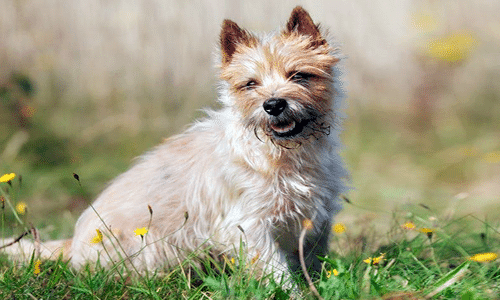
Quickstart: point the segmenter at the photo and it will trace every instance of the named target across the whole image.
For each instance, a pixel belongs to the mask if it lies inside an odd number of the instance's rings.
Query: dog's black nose
[[[285,99],[277,98],[272,98],[267,100],[263,103],[263,107],[266,112],[270,115],[273,116],[277,116],[281,114],[285,109],[287,106],[287,102]]]

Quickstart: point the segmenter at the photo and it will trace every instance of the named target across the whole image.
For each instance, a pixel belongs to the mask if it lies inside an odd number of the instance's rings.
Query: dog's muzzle
[[[275,136],[281,138],[288,138],[293,136],[301,132],[302,130],[297,121],[290,117],[289,111],[287,113],[288,104],[286,99],[280,98],[273,98],[266,100],[263,104],[263,108],[266,113],[270,116],[269,127],[272,131]]]

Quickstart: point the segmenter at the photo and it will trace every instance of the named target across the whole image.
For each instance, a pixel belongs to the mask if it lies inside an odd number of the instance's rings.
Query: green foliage
[[[403,299],[493,299],[500,293],[500,269],[497,262],[475,262],[468,258],[479,249],[488,249],[494,252],[500,250],[500,233],[489,226],[484,226],[488,239],[477,239],[477,232],[444,226],[430,236],[417,230],[409,231],[390,243],[382,245],[372,252],[350,252],[343,256],[333,253],[322,259],[324,263],[322,275],[314,283],[323,299],[377,299],[381,297]],[[233,260],[224,259],[219,261],[209,258],[201,261],[191,258],[173,269],[139,273],[121,264],[111,269],[93,265],[77,271],[64,261],[42,261],[39,267],[40,272],[36,274],[36,260],[33,256],[27,263],[13,263],[6,255],[0,256],[0,298],[31,299],[236,299],[288,299],[292,296],[302,299],[316,299],[304,282],[300,283],[300,289],[294,289],[275,281],[272,274],[261,278],[247,259],[243,251]],[[367,258],[376,256],[382,259],[368,262]]]

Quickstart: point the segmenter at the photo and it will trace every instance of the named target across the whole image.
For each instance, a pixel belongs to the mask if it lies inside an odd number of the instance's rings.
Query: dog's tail
[[[10,238],[1,240],[0,247],[0,253],[6,253],[10,259],[17,261],[28,261],[34,255],[38,258],[51,260],[58,259],[61,255],[63,260],[67,260],[71,257],[69,255],[72,242],[72,239],[57,240],[44,242],[42,243],[21,238]]]

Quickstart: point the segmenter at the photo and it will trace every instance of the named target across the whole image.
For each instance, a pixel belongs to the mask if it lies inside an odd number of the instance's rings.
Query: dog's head
[[[237,24],[229,20],[224,21],[220,38],[222,58],[221,78],[229,84],[230,104],[241,114],[243,125],[254,131],[259,138],[267,136],[274,143],[283,146],[301,144],[312,136],[317,138],[329,132],[333,94],[333,66],[339,60],[332,54],[333,50],[303,7],[296,7],[292,12],[284,30],[277,34],[260,37],[240,28]]]

